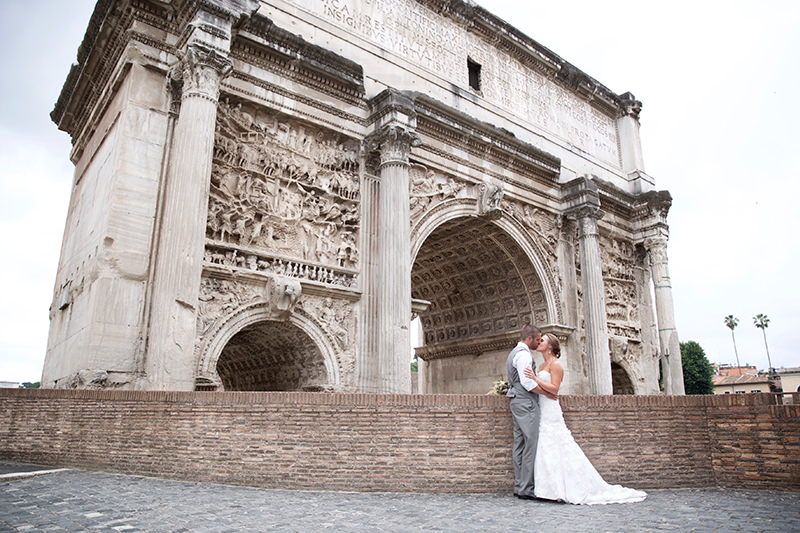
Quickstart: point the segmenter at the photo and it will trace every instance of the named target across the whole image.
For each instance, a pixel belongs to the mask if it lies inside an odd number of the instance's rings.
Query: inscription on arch
[[[469,86],[467,58],[481,64],[481,96],[518,116],[527,118],[532,124],[552,133],[609,164],[620,166],[616,118],[597,109],[587,101],[547,76],[528,67],[512,56],[459,25],[455,21],[428,8],[414,0],[321,0],[310,3],[318,15],[344,29],[369,40],[381,47],[444,78],[465,88]]]

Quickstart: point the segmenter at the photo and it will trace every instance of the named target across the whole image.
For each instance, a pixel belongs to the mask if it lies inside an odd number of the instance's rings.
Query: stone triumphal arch
[[[471,2],[423,0],[100,0],[51,118],[72,137],[75,177],[53,301],[43,386],[170,390],[255,390],[456,393],[482,393],[503,376],[505,357],[523,325],[532,322],[559,336],[564,347],[565,390],[572,393],[683,394],[683,383],[666,254],[670,197],[644,172],[639,135],[640,103],[629,93],[618,95],[511,26]],[[422,328],[418,373],[410,373],[411,321],[417,317]]]

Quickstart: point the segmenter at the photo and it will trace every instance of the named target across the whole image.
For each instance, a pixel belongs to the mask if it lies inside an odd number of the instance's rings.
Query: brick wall
[[[511,424],[506,398],[480,395],[389,395],[309,393],[237,393],[0,389],[0,459],[179,479],[295,489],[485,493],[510,493],[513,477],[510,458]],[[639,488],[693,487],[720,485],[744,487],[800,488],[800,406],[777,406],[770,395],[740,395],[671,397],[657,396],[561,396],[567,426],[606,480]]]

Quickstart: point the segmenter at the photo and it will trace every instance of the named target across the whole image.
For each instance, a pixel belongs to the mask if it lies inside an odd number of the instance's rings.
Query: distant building
[[[762,392],[767,393],[771,392],[773,388],[772,380],[767,375],[749,374],[737,375],[717,375],[713,376],[714,394],[733,394],[756,393]]]
[[[777,370],[780,377],[782,388],[784,392],[800,392],[800,367],[784,368],[783,367]]]
[[[719,365],[716,373],[721,376],[736,376],[745,374],[758,375],[758,369],[754,366],[747,365],[743,366]]]
[[[4,381],[0,381],[0,388],[19,388],[20,384],[19,382]]]

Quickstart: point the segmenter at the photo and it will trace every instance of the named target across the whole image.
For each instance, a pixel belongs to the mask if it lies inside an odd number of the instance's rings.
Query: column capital
[[[594,235],[599,235],[598,222],[606,213],[598,207],[591,205],[576,206],[565,213],[565,217],[569,220],[575,221],[578,225],[579,231],[579,237],[584,237]]]
[[[667,263],[667,249],[668,239],[664,236],[656,236],[644,239],[643,244],[650,257],[651,262],[663,263]]]
[[[370,151],[378,151],[380,155],[381,167],[388,164],[393,164],[408,165],[411,148],[422,143],[416,132],[409,128],[398,124],[386,124],[372,134],[367,139],[367,146]]]
[[[666,248],[667,246],[668,240],[667,236],[659,235],[658,236],[648,237],[643,240],[643,244],[646,250],[650,251],[655,249]]]
[[[667,216],[672,203],[672,197],[668,191],[653,191],[642,194],[638,197],[634,215],[634,219],[637,229],[635,240],[642,243],[649,238],[667,238],[669,234],[669,227],[667,223]]]
[[[578,206],[567,211],[565,215],[568,219],[579,221],[585,219],[591,219],[598,220],[604,217],[605,211],[594,205],[585,205],[581,206]]]
[[[421,145],[421,140],[415,131],[416,127],[416,113],[414,101],[409,93],[394,90],[386,89],[374,97],[369,103],[372,113],[369,121],[373,124],[373,132],[365,139],[368,151],[376,151],[380,152],[381,167],[388,164],[408,165],[411,147]]]
[[[221,79],[231,71],[232,63],[230,59],[214,49],[196,42],[188,45],[179,73],[183,85],[181,99],[183,100],[193,97],[207,98],[216,104],[219,94],[219,86]]]

